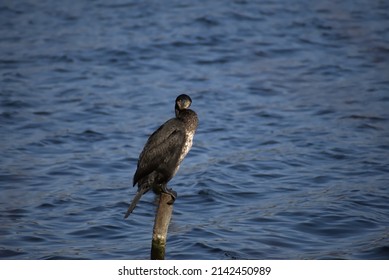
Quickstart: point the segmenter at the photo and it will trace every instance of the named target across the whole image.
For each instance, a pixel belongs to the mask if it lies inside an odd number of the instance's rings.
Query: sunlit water
[[[229,1],[117,1],[1,1],[0,9],[0,259],[148,259],[156,204],[154,194],[148,192],[127,221],[123,216],[136,190],[131,185],[137,158],[148,136],[164,121],[174,116],[174,98],[181,93],[189,93],[193,100],[192,108],[199,114],[200,123],[193,147],[170,186],[178,192],[168,236],[167,259],[389,259],[389,5],[387,1]]]

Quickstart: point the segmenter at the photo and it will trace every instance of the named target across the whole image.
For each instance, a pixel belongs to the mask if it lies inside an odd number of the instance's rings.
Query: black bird
[[[172,203],[176,199],[177,193],[171,189],[167,189],[167,184],[174,176],[177,172],[182,161],[191,148],[194,135],[198,125],[198,118],[196,113],[189,108],[192,102],[191,98],[185,94],[177,96],[175,103],[175,113],[176,117],[169,120],[157,129],[148,139],[139,157],[137,165],[137,169],[134,175],[133,182],[133,186],[138,185],[138,190],[129,207],[125,216],[126,219],[134,209],[141,196],[152,188],[156,190],[170,194],[172,197]]]

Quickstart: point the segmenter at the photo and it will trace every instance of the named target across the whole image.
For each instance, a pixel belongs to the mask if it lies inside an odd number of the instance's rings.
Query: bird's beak
[[[183,100],[181,104],[181,107],[186,109],[190,107],[190,101],[188,100]]]

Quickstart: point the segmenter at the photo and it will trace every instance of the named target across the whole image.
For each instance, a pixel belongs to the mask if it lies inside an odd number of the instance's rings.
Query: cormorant
[[[194,135],[198,125],[198,118],[196,113],[189,108],[192,102],[191,98],[185,94],[177,96],[175,103],[175,113],[176,117],[169,120],[159,127],[148,139],[139,157],[137,165],[137,169],[134,175],[133,182],[133,186],[138,185],[138,190],[127,211],[125,218],[129,216],[135,207],[141,196],[152,188],[172,195],[172,204],[177,196],[177,192],[167,188],[167,184],[174,176],[177,172],[182,161],[191,148]]]

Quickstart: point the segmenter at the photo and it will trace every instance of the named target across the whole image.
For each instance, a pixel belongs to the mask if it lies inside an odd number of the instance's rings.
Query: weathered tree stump
[[[152,240],[151,253],[151,260],[164,260],[165,256],[165,251],[167,236],[168,227],[170,223],[171,217],[172,215],[173,205],[169,203],[172,199],[171,195],[165,193],[161,193],[160,196],[159,204],[156,215],[154,224]]]

